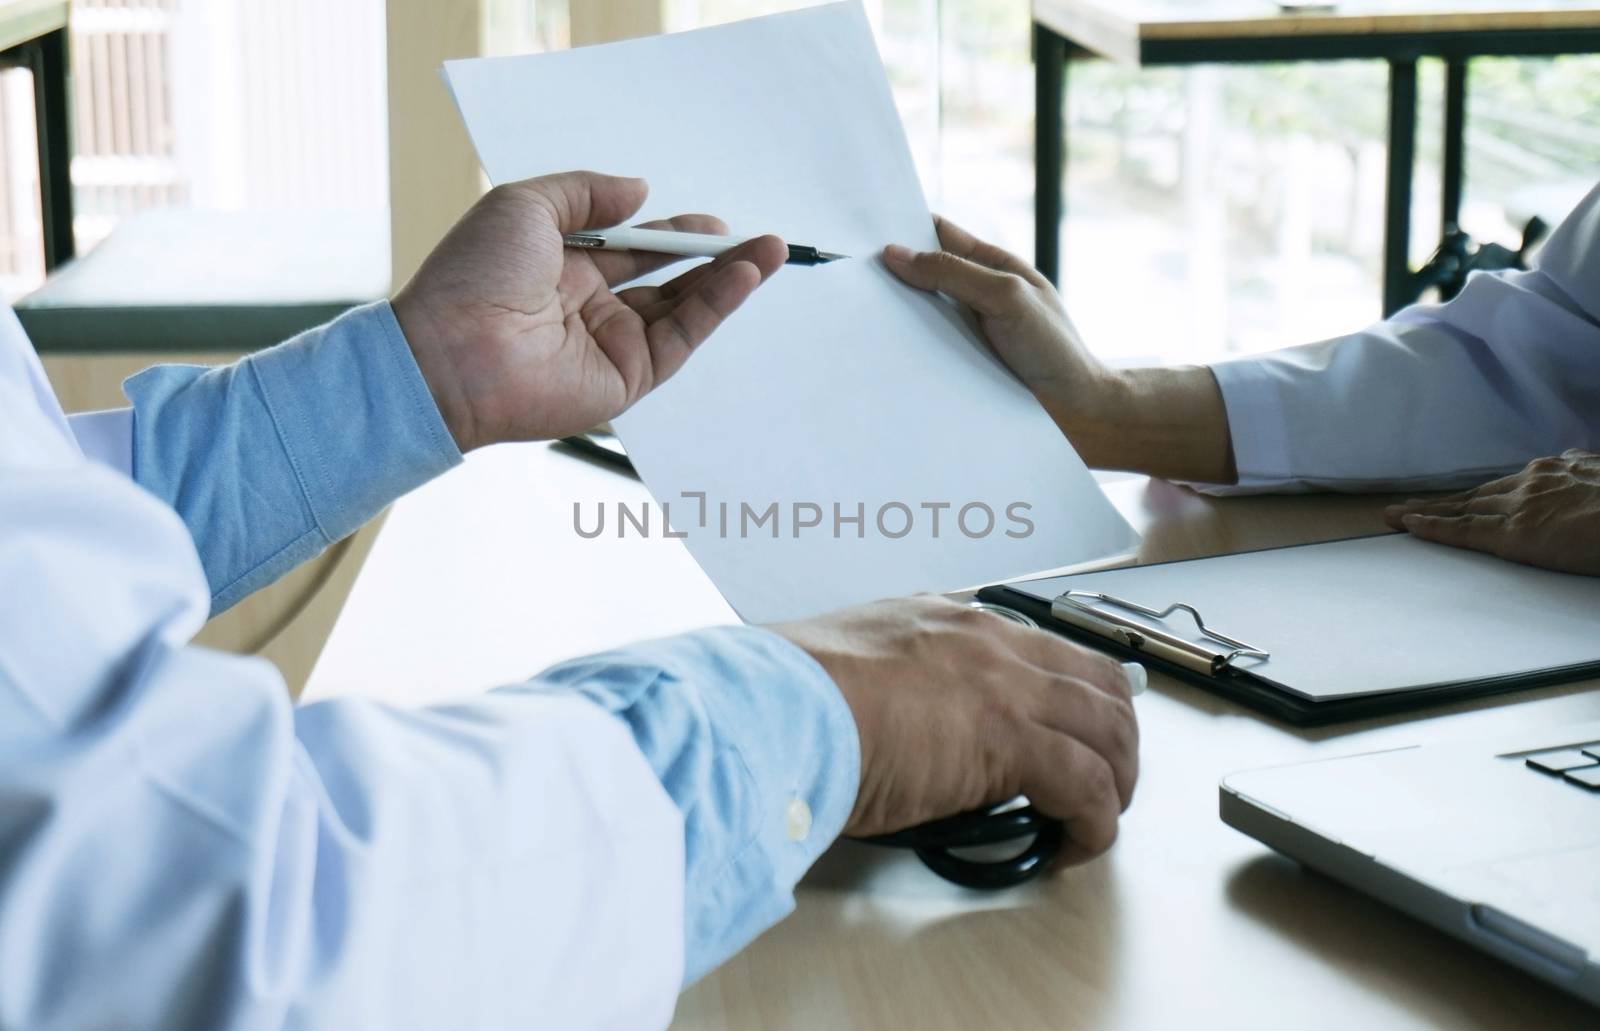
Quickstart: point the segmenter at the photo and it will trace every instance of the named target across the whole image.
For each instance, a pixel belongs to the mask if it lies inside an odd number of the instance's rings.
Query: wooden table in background
[[[1443,57],[1446,67],[1441,223],[1447,232],[1458,224],[1465,168],[1465,125],[1469,60],[1475,57],[1600,53],[1600,6],[1568,0],[1343,0],[1324,9],[1285,14],[1273,0],[1032,0],[1036,83],[1036,267],[1054,282],[1059,282],[1066,144],[1064,114],[1068,58],[1095,54],[1133,66],[1383,59],[1389,62],[1389,150],[1385,229],[1383,311],[1386,316],[1418,299],[1419,285],[1409,262],[1413,175],[1416,149],[1417,61],[1423,57]]]
[[[29,69],[33,78],[45,265],[48,272],[75,254],[71,176],[70,107],[68,40],[69,0],[0,0],[0,69],[18,67]]]
[[[800,887],[796,913],[682,996],[677,1027],[731,1029],[1206,1028],[1594,1028],[1600,1016],[1571,998],[1350,890],[1304,871],[1219,822],[1216,784],[1228,771],[1446,738],[1474,738],[1600,719],[1597,683],[1546,689],[1349,726],[1300,731],[1158,675],[1140,702],[1143,775],[1119,842],[1106,857],[1046,881],[998,894],[971,893],[940,882],[911,856],[845,841],[828,852]],[[588,525],[597,502],[639,504],[648,499],[640,484],[539,445],[492,447],[395,505],[313,674],[305,698],[358,693],[406,705],[435,701],[518,679],[562,658],[733,618],[726,605],[677,540],[575,536],[572,505],[582,502]],[[1381,531],[1377,500],[1347,496],[1210,500],[1166,484],[1130,479],[1110,485],[1110,495],[1145,537],[1139,561],[1158,561]]]

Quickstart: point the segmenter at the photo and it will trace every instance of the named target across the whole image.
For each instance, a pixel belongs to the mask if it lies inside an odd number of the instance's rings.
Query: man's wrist
[[[880,737],[870,722],[872,712],[861,697],[859,684],[864,678],[848,669],[847,649],[831,649],[813,640],[810,634],[817,628],[811,620],[765,627],[809,658],[830,680],[855,731],[858,778],[856,792],[841,833],[849,835],[862,819],[862,806],[873,794],[863,782],[875,766],[870,750],[871,744]]]
[[[1134,380],[1136,370],[1101,369],[1086,381],[1056,380],[1035,390],[1036,397],[1089,466],[1096,468],[1120,468],[1130,457],[1126,435],[1129,428],[1142,421],[1141,415],[1132,409],[1137,393]]]
[[[1107,370],[1091,385],[1074,396],[1042,398],[1046,408],[1091,468],[1131,471],[1168,479],[1228,484],[1236,480],[1227,413],[1221,390],[1209,368],[1200,366]]]
[[[435,404],[459,451],[465,453],[488,442],[478,439],[471,407],[462,389],[444,336],[424,305],[408,289],[400,290],[391,302],[396,321]]]
[[[687,981],[693,980],[793,909],[792,887],[843,828],[855,801],[860,779],[858,734],[851,712],[830,675],[810,653],[781,635],[757,627],[723,627],[635,645],[613,652],[574,660],[543,672],[530,686],[508,690],[568,689],[576,691],[626,722],[666,792],[684,816],[687,849],[686,896]]]

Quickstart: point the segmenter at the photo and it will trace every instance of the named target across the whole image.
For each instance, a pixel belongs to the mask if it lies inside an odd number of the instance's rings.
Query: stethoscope
[[[863,840],[876,845],[912,849],[927,867],[941,877],[963,887],[982,890],[996,890],[1022,884],[1044,871],[1063,845],[1065,834],[1062,822],[1038,812],[1023,796],[1003,803]],[[1019,611],[986,602],[972,601],[968,606],[1032,628],[1039,628],[1037,622]],[[997,859],[971,855],[969,851],[999,848],[1023,840],[1029,841],[1020,850]]]

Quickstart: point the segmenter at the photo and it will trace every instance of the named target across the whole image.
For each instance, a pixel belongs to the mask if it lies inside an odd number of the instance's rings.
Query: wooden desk
[[[70,162],[70,104],[68,44],[69,0],[0,0],[0,68],[26,67],[33,75],[44,244],[44,261],[47,272],[72,257],[75,253]]]
[[[1219,822],[1216,783],[1228,771],[1433,738],[1476,737],[1600,718],[1600,693],[1585,684],[1466,704],[1414,718],[1303,732],[1276,725],[1188,686],[1158,676],[1139,704],[1143,736],[1141,784],[1118,845],[1104,858],[1049,881],[990,896],[963,892],[936,879],[911,857],[845,841],[827,853],[800,888],[797,913],[683,996],[676,1023],[683,1028],[1163,1028],[1594,1027],[1597,1014],[1557,992],[1366,898],[1301,870]],[[306,698],[356,692],[409,704],[437,700],[522,677],[561,658],[732,617],[678,541],[575,538],[572,503],[644,501],[639,484],[536,445],[488,449],[395,506],[311,679]],[[1166,485],[1128,479],[1111,487],[1112,498],[1146,535],[1140,558],[1151,561],[1379,531],[1375,500],[1327,497],[1209,500]]]
[[[1329,11],[1285,14],[1270,0],[1033,0],[1036,87],[1036,268],[1058,283],[1066,140],[1063,116],[1068,58],[1095,54],[1134,66],[1381,58],[1389,62],[1389,155],[1385,222],[1383,314],[1388,315],[1417,300],[1421,289],[1409,263],[1412,186],[1416,147],[1417,60],[1428,55],[1445,59],[1446,73],[1441,215],[1446,232],[1458,224],[1465,169],[1465,125],[1469,61],[1476,56],[1600,53],[1600,6],[1568,0],[1342,0]]]

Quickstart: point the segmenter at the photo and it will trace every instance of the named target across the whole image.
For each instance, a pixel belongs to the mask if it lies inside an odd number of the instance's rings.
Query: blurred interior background
[[[275,342],[400,283],[486,185],[436,69],[446,58],[548,50],[695,27],[798,7],[815,0],[70,0],[0,0],[0,30],[31,32],[65,24],[74,261],[46,276],[35,101],[40,94],[27,67],[0,71],[0,297],[18,304],[59,398],[70,412],[121,405],[122,378],[155,361],[218,362]],[[1199,361],[1336,335],[1380,316],[1387,87],[1381,62],[1133,70],[1086,60],[1071,71],[1063,289],[1070,309],[1095,350],[1119,363]],[[865,0],[931,206],[1023,256],[1033,253],[1033,87],[1029,0]],[[1470,86],[1464,227],[1479,240],[1514,244],[1530,216],[1558,219],[1600,175],[1600,58],[1474,61]],[[211,622],[198,640],[275,661],[294,691],[305,681],[377,530],[373,524]],[[1443,69],[1424,62],[1412,261],[1419,264],[1437,239]]]
[[[1072,72],[1064,293],[1080,327],[1099,351],[1119,361],[1198,361],[1338,334],[1379,316],[1386,74],[1380,61],[1134,71],[1090,60]],[[71,13],[74,227],[79,254],[89,252],[133,213],[160,208],[245,212],[384,212],[391,199],[385,0],[74,0]],[[866,0],[932,207],[1020,254],[1032,254],[1032,95],[1028,0]],[[1527,218],[1560,216],[1600,174],[1600,58],[1480,59],[1472,67],[1464,228],[1480,240],[1516,241]],[[635,22],[679,30],[806,5],[802,0],[477,0],[484,53],[507,53],[566,47],[607,7],[630,8]],[[44,275],[30,75],[13,69],[0,74],[0,294],[14,299],[39,285]],[[1413,258],[1420,263],[1440,236],[1436,206],[1442,67],[1424,63]]]

